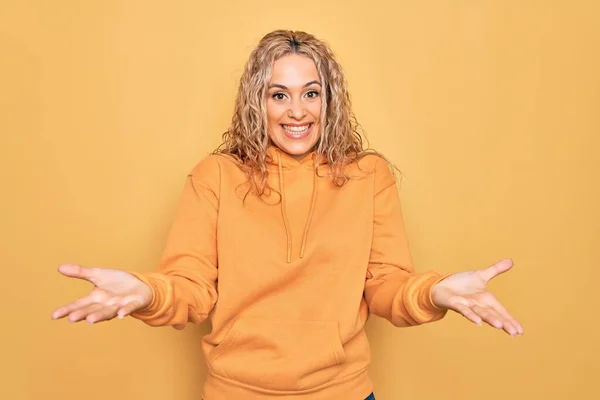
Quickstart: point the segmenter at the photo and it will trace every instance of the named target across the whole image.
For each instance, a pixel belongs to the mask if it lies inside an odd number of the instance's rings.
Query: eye
[[[285,95],[284,93],[279,92],[272,95],[272,98],[276,100],[284,100],[286,96]]]
[[[316,90],[312,90],[308,92],[307,91],[306,96],[312,99],[313,98],[315,98],[319,96],[319,92],[315,91]]]

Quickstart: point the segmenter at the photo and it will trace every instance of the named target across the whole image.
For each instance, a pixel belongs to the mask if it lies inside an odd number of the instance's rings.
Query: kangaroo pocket
[[[337,321],[312,321],[240,316],[220,344],[212,350],[208,357],[208,367],[212,373],[251,386],[274,390],[294,390],[309,389],[325,383],[335,378],[347,358],[341,343]]]

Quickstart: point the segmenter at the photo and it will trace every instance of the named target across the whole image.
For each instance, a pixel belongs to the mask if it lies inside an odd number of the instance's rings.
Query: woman
[[[396,326],[411,326],[440,320],[451,309],[477,324],[485,322],[513,336],[524,332],[521,326],[486,289],[487,281],[511,268],[512,260],[504,260],[484,269],[444,275],[433,272],[415,273],[404,231],[396,181],[384,157],[365,151],[354,119],[343,72],[328,46],[305,32],[275,31],[265,36],[250,57],[241,80],[233,120],[220,149],[197,164],[189,174],[158,271],[142,273],[61,264],[59,271],[66,276],[88,280],[96,286],[89,295],[54,311],[53,317],[92,323],[130,315],[152,326],[184,327],[188,322],[200,323],[211,314],[212,332],[202,339],[208,372],[203,396],[205,400],[233,399],[256,400],[282,397],[315,400],[374,398],[367,370],[370,360],[369,344],[363,328],[369,314],[381,316]]]

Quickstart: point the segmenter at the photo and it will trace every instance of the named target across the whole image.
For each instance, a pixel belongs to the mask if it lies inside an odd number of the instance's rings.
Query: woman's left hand
[[[511,269],[513,265],[512,259],[504,259],[484,269],[462,272],[451,275],[436,284],[432,290],[432,301],[438,307],[444,309],[450,309],[459,313],[479,326],[483,321],[498,329],[502,329],[512,336],[523,334],[523,329],[521,325],[498,301],[491,292],[486,289],[487,283],[493,278]]]

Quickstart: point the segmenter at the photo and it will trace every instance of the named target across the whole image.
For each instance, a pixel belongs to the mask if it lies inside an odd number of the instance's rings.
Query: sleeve
[[[217,297],[217,280],[218,276],[216,236],[219,204],[220,170],[218,162],[211,155],[194,167],[186,179],[183,190],[157,271],[142,273],[130,272],[137,278],[148,284],[152,291],[153,298],[149,306],[130,315],[152,326],[172,326],[177,329],[183,329],[188,322],[199,323],[206,319],[216,303]]]
[[[413,326],[442,319],[448,310],[436,308],[431,298],[431,290],[434,285],[448,275],[441,275],[435,272],[415,273],[405,231],[396,181],[386,161],[377,157],[375,172],[374,216],[372,245],[365,286],[365,297],[371,313],[386,319],[397,327]]]

